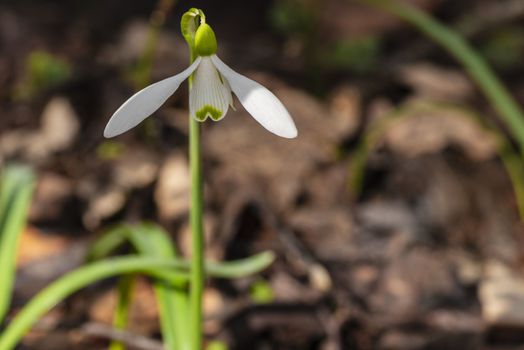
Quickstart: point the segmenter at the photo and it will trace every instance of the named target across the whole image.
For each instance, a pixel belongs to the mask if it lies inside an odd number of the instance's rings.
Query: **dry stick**
[[[476,34],[504,22],[515,20],[524,16],[524,0],[511,0],[507,1],[500,1],[489,3],[482,3],[473,10],[459,20],[454,26],[459,33],[468,37]]]

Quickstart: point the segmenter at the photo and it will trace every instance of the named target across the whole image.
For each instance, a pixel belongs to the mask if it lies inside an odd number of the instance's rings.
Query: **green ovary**
[[[204,121],[207,117],[208,116],[215,121],[219,120],[222,115],[222,111],[219,110],[209,105],[205,105],[205,106],[196,112],[196,119],[199,121]]]

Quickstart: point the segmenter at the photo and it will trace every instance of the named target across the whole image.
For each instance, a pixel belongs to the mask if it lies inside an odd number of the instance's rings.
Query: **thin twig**
[[[110,340],[117,341],[140,350],[165,350],[162,343],[156,340],[143,336],[131,333],[127,331],[117,330],[109,326],[99,323],[89,322],[82,326],[80,332],[88,336],[104,338]]]
[[[509,0],[505,1],[483,2],[466,15],[457,21],[453,27],[460,33],[465,36],[470,37],[500,24],[518,19],[524,16],[524,0]]]

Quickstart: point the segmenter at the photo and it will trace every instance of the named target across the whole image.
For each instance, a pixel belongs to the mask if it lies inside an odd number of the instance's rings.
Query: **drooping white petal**
[[[211,59],[217,69],[228,82],[232,90],[237,96],[244,108],[264,127],[271,132],[279,136],[286,138],[295,138],[297,135],[297,130],[293,120],[286,109],[277,97],[267,89],[258,83],[234,71],[224,63],[214,54]]]
[[[139,91],[126,101],[113,115],[106,126],[104,133],[105,138],[113,137],[125,132],[134,127],[157,110],[177,89],[184,80],[188,78],[199,65],[202,59],[198,57],[187,69],[176,75],[153,84]]]
[[[227,112],[230,103],[232,99],[231,94],[231,90],[225,81],[220,75],[209,57],[210,56],[204,56],[194,75],[192,88],[190,92],[190,115],[198,121],[203,121],[209,117],[213,120],[217,121],[223,118]]]

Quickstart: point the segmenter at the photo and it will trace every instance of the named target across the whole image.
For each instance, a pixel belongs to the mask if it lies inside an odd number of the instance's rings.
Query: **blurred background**
[[[188,97],[186,84],[142,126],[117,138],[105,141],[101,132],[112,113],[137,89],[181,71],[188,65],[188,51],[179,30],[180,16],[192,6],[203,9],[218,38],[219,56],[233,68],[270,88],[287,106],[299,129],[298,139],[283,140],[263,130],[239,105],[221,123],[205,122],[203,134],[205,171],[207,255],[211,260],[231,260],[269,249],[278,255],[277,261],[261,275],[234,281],[210,280],[205,293],[205,334],[235,349],[521,349],[524,344],[523,230],[518,199],[524,177],[512,176],[500,145],[515,149],[515,137],[460,63],[437,44],[400,19],[350,0],[198,0],[109,0],[105,1],[1,0],[0,5],[0,167],[12,162],[30,164],[36,172],[37,186],[20,249],[13,311],[21,307],[39,290],[64,273],[81,265],[90,242],[113,223],[155,221],[169,231],[182,254],[189,252],[187,127]],[[408,2],[436,18],[469,41],[495,71],[519,103],[524,104],[524,0],[421,0]],[[21,349],[105,349],[116,300],[115,280],[109,280],[77,293],[44,317],[25,339]],[[129,331],[151,341],[138,349],[158,349],[158,313],[150,283],[144,278],[136,284]]]

